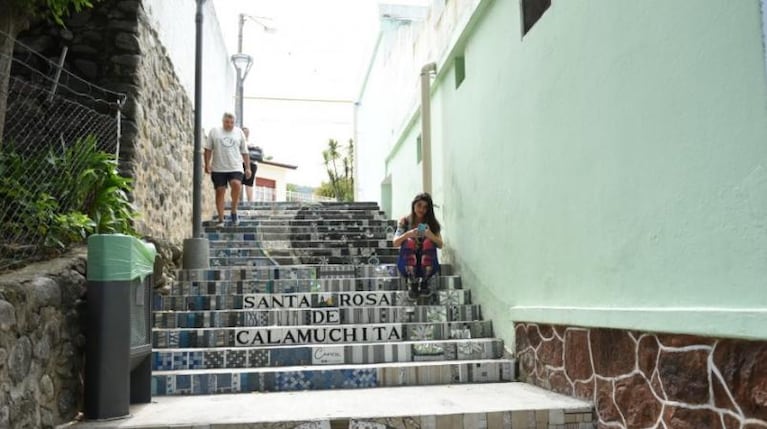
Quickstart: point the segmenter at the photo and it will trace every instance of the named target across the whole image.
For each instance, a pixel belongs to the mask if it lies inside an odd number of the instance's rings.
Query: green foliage
[[[354,201],[354,170],[353,172],[354,158],[353,142],[350,138],[348,145],[344,148],[339,146],[338,141],[331,139],[328,142],[328,148],[322,152],[324,162],[328,176],[330,182],[325,182],[316,190],[317,195],[335,198],[339,201]],[[341,155],[345,149],[347,155]],[[341,168],[339,174],[339,163]]]
[[[72,10],[78,12],[86,8],[93,7],[93,3],[100,0],[9,0],[16,6],[20,12],[30,16],[38,16],[49,17],[59,24],[63,26],[63,18],[67,16]]]
[[[9,145],[0,150],[0,200],[9,202],[0,211],[0,221],[3,225],[2,238],[5,243],[22,240],[43,249],[61,250],[74,243],[80,242],[92,233],[115,233],[136,234],[132,224],[137,215],[128,197],[131,187],[131,181],[119,175],[113,156],[98,150],[95,139],[91,137],[78,141],[70,147],[63,149],[50,149],[28,154]]]

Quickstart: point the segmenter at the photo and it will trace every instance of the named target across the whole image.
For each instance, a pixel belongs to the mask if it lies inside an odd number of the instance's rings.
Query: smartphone
[[[424,223],[418,225],[418,231],[421,235],[422,234],[428,229],[428,225]]]

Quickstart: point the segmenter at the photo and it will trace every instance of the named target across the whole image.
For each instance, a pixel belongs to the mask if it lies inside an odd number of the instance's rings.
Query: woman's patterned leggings
[[[424,239],[420,245],[413,239],[409,237],[401,246],[398,261],[398,268],[401,274],[406,277],[421,277],[425,281],[438,272],[439,272],[439,263],[437,257],[437,249],[434,243],[428,239]]]

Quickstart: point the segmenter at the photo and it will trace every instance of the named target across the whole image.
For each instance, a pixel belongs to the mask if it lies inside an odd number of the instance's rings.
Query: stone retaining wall
[[[86,328],[83,324],[87,290],[86,267],[87,248],[80,246],[60,259],[32,264],[21,270],[0,274],[0,429],[21,427],[47,428],[70,421],[83,409],[84,367]],[[154,288],[165,294],[181,261],[181,248],[169,242],[155,239],[148,239],[156,245],[157,255],[155,261]]]
[[[729,429],[748,429],[767,428],[767,342],[747,341],[605,329],[558,326],[519,322],[515,325],[516,349],[520,364],[520,379],[556,392],[594,401],[600,428]]]
[[[72,419],[81,407],[85,339],[81,325],[80,310],[85,290],[86,250],[80,247],[61,259],[31,265],[20,271],[0,275],[0,428],[49,428]]]
[[[105,0],[95,4],[95,8],[72,14],[65,22],[65,27],[45,22],[36,23],[27,31],[19,35],[19,40],[50,58],[57,58],[65,45],[69,48],[65,65],[66,69],[90,82],[128,95],[122,110],[120,149],[120,166],[122,173],[134,179],[133,201],[142,216],[136,221],[140,233],[180,244],[183,239],[191,237],[194,128],[193,104],[175,72],[168,54],[146,14],[141,0]],[[208,178],[203,179],[203,216],[214,213],[213,192]],[[189,41],[193,44],[194,22],[189,22]]]

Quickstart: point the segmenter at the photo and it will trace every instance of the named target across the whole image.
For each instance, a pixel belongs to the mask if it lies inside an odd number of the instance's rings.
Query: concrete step
[[[502,339],[487,338],[477,339],[431,341],[432,342],[410,341],[393,343],[371,344],[319,345],[266,347],[200,348],[157,349],[153,351],[153,370],[173,371],[178,370],[224,368],[230,369],[241,368],[272,367],[290,366],[372,364],[399,362],[473,360],[498,359],[502,357],[504,352]]]
[[[205,429],[380,429],[403,428],[446,429],[593,429],[596,425],[593,404],[558,394],[524,383],[508,383],[470,384],[443,386],[423,386],[324,391],[284,392],[253,395],[229,394],[189,396],[158,396],[149,404],[134,405],[130,409],[131,418],[101,422],[83,422],[70,426],[76,429],[134,428],[153,429],[166,429],[170,427]]]
[[[300,366],[273,368],[183,370],[175,371],[155,371],[152,375],[152,395],[204,395],[216,393],[274,392],[406,386],[440,385],[470,383],[490,383],[514,380],[512,361],[503,359],[458,361],[388,363],[364,365],[330,365],[320,368]]]
[[[308,279],[294,280],[290,279],[274,280],[246,280],[232,281],[228,280],[214,281],[176,281],[171,286],[170,295],[226,295],[260,293],[288,293],[378,291],[400,291],[405,290],[405,285],[401,277],[393,276],[389,270],[382,270],[371,273],[357,273],[368,277],[362,277],[335,279]],[[436,290],[453,290],[462,288],[461,278],[457,276],[438,275],[430,280],[432,287]]]
[[[233,290],[232,294],[204,295],[154,295],[153,310],[158,311],[202,311],[252,309],[316,308],[378,306],[386,307],[393,306],[413,306],[403,289],[393,291],[360,291],[338,292],[271,293],[239,294]],[[419,299],[423,304],[440,305],[467,305],[471,303],[470,291],[457,289],[436,290],[429,299]]]
[[[424,323],[478,321],[482,320],[480,307],[476,305],[454,305],[448,306],[432,305],[401,306],[347,307],[264,309],[215,310],[205,311],[154,311],[153,327],[162,329],[189,328],[237,327],[348,325],[389,323]]]
[[[492,323],[488,321],[472,321],[468,322],[416,323],[387,323],[356,325],[306,325],[286,327],[253,327],[153,329],[153,348],[222,347],[266,346],[312,344],[377,343],[405,341],[423,341],[477,338],[489,338],[493,336]]]

